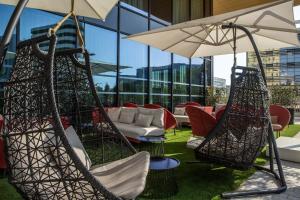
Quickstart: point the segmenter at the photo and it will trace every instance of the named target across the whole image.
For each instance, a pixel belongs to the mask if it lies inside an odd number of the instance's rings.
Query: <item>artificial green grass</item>
[[[283,131],[281,132],[281,136],[290,137],[294,137],[300,130],[300,126],[299,124],[295,124],[293,125],[289,125],[288,128],[287,128]]]
[[[186,143],[191,133],[190,129],[176,130],[176,135],[173,135],[173,132],[167,133],[167,138],[165,146],[165,150],[166,156],[174,157],[182,162],[176,171],[179,188],[178,194],[171,199],[178,200],[216,200],[221,199],[219,195],[223,192],[234,190],[250,176],[256,171],[253,169],[246,171],[242,171],[230,169],[218,166],[214,166],[206,164],[188,164],[185,162],[195,160],[193,150],[186,148]],[[0,200],[18,200],[22,199],[20,196],[11,185],[9,185],[6,178],[0,178]],[[292,137],[300,131],[300,125],[291,125],[280,134],[283,136]],[[266,161],[263,156],[255,161],[259,164],[264,164]]]

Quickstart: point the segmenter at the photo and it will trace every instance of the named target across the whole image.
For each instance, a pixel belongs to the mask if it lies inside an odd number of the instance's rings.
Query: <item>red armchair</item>
[[[218,122],[221,118],[226,108],[226,106],[224,106],[218,110],[215,114],[215,117]]]
[[[289,110],[282,106],[278,105],[271,105],[270,108],[270,115],[274,118],[276,117],[277,119],[275,121],[273,120],[272,124],[273,130],[277,132],[279,137],[280,137],[280,131],[282,131],[289,123],[291,116]]]
[[[187,106],[186,109],[186,113],[187,113],[189,117],[193,135],[205,137],[215,126],[217,122],[215,118],[211,115],[206,112],[199,107],[195,106]]]
[[[176,130],[177,122],[175,118],[171,112],[164,108],[164,127],[165,130],[174,129],[174,134],[176,134]],[[145,103],[144,108],[155,109],[163,108],[164,107],[159,106],[161,105],[155,104],[146,104]]]

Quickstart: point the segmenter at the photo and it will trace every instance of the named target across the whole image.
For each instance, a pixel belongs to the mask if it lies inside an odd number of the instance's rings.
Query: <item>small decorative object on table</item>
[[[152,159],[151,158],[150,167],[150,173],[148,174],[146,187],[142,195],[143,198],[152,199],[156,199],[169,198],[177,194],[178,191],[178,187],[176,178],[175,169],[180,166],[180,161],[176,159],[167,157],[162,158]]]

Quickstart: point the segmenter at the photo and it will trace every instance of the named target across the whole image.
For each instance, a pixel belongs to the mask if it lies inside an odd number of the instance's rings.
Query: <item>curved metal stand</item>
[[[282,165],[280,160],[278,151],[276,141],[274,137],[273,131],[271,123],[269,123],[268,138],[269,148],[270,164],[270,168],[265,168],[260,166],[256,166],[255,165],[256,169],[264,171],[272,175],[277,182],[278,183],[278,187],[273,189],[257,190],[253,190],[243,191],[224,193],[222,194],[222,198],[229,198],[246,196],[257,195],[274,194],[278,194],[283,192],[286,191],[287,187],[285,179],[283,172]],[[230,24],[221,26],[223,29],[234,28],[238,29],[244,32],[248,37],[254,49],[262,76],[265,83],[267,85],[265,74],[261,58],[258,49],[254,40],[251,34],[248,29],[242,26],[231,23]],[[274,169],[273,152],[274,152],[275,159],[277,166],[278,170],[278,174],[276,173]]]
[[[1,70],[3,65],[7,50],[14,30],[18,22],[22,12],[27,4],[29,0],[20,0],[17,5],[10,19],[6,28],[2,39],[0,45],[0,70]]]

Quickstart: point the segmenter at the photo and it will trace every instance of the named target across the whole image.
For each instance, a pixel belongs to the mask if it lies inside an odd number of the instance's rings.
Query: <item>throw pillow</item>
[[[145,127],[149,127],[151,124],[153,119],[153,115],[147,115],[140,113],[139,114],[137,117],[136,123],[134,123],[138,126]]]
[[[138,110],[138,116],[141,112],[141,114],[148,115],[153,115],[153,120],[151,124],[154,126],[161,128],[165,127],[164,126],[164,110],[163,108],[155,109],[151,109],[139,107]]]
[[[119,120],[120,123],[132,124],[134,122],[136,113],[137,113],[137,108],[127,108],[123,107],[122,106],[120,115]]]
[[[121,108],[119,107],[115,107],[117,108],[108,108],[108,112],[107,110],[108,115],[111,120],[111,121],[116,122],[119,120],[119,115],[120,117]]]
[[[185,115],[185,107],[175,107],[174,114],[175,115]]]

